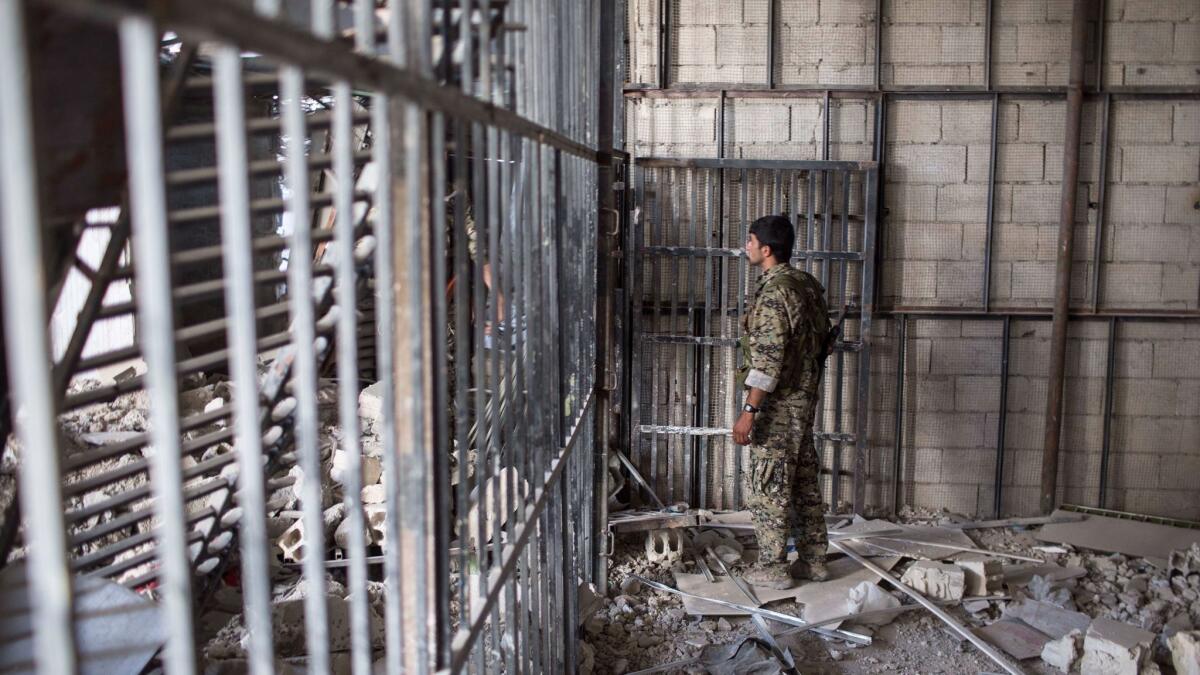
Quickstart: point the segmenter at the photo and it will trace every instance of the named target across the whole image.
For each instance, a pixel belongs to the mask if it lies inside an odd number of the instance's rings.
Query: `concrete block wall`
[[[817,0],[779,0],[779,58],[775,82],[785,85],[870,85],[874,80],[875,44],[875,2],[871,0],[845,0],[841,2],[824,2]]]
[[[722,83],[767,82],[768,0],[671,0],[670,29],[673,36],[670,54],[670,78],[675,83]]]
[[[991,100],[930,100],[891,94],[887,106],[879,304],[957,309],[981,306],[988,170],[995,171],[991,304],[993,310],[1050,308],[1057,238],[1065,104],[1051,97],[1000,95],[995,167],[989,166]],[[1085,102],[1071,302],[1080,309],[1092,306],[1092,278],[1099,267],[1101,309],[1200,310],[1200,102],[1183,99],[1132,99],[1115,94],[1110,107],[1104,205],[1100,204],[1102,99],[1090,96]],[[902,502],[988,516],[992,510],[999,405],[1000,321],[945,319],[909,323],[901,490]],[[1200,327],[1184,322],[1142,320],[1119,323],[1107,507],[1200,519],[1200,494],[1189,480],[1200,462],[1200,374]],[[885,0],[882,80],[885,86],[983,85],[983,1]],[[1193,0],[1110,0],[1106,1],[1104,86],[1194,86],[1200,55],[1192,54],[1200,5]],[[1050,322],[1013,319],[1002,499],[1004,514],[1029,515],[1037,512]],[[1097,506],[1103,432],[1108,324],[1100,319],[1073,321],[1068,347],[1067,402],[1062,441],[1061,500]],[[999,87],[1064,84],[1070,0],[995,0],[992,82]],[[826,116],[821,95],[731,95],[725,104],[725,155],[732,158],[820,159]],[[841,86],[823,77],[859,57],[857,37],[823,43],[803,36],[873,24],[873,3],[780,0],[778,83]],[[630,149],[636,156],[716,156],[717,99],[628,98]],[[872,369],[869,500],[890,506],[898,323],[891,317],[876,317]],[[868,159],[874,156],[875,102],[835,94],[829,113],[831,159]],[[744,19],[748,2],[713,3],[697,21],[719,29],[740,9]],[[1093,259],[1096,217],[1103,205],[1105,221],[1099,261]],[[848,363],[844,403],[851,414],[854,364]],[[736,195],[729,192],[727,217],[741,215]],[[852,467],[853,449],[842,449],[842,467]],[[741,84],[761,86],[757,72]],[[869,35],[863,62],[873,61]]]
[[[1122,100],[1113,102],[1112,145],[1109,156],[1107,228],[1112,242],[1102,263],[1101,301],[1105,306],[1174,309],[1196,309],[1200,303],[1200,210],[1195,207],[1200,198],[1200,101],[1130,101]]]

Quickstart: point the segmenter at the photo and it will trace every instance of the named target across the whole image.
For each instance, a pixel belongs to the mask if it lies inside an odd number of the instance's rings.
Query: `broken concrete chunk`
[[[1084,644],[1084,654],[1080,667],[1082,672],[1097,675],[1137,675],[1149,659],[1155,635],[1137,627],[1106,618],[1098,618],[1093,621],[1086,634]]]
[[[653,564],[670,564],[679,560],[683,554],[684,548],[683,538],[678,531],[671,529],[660,529],[647,532],[646,547],[646,557]]]
[[[282,552],[284,559],[293,562],[299,562],[303,560],[305,542],[303,522],[297,519],[277,540],[277,545]]]
[[[364,425],[364,431],[371,431],[377,428],[383,416],[383,406],[384,382],[380,381],[363,389],[359,395],[359,416]]]
[[[1073,631],[1085,632],[1091,624],[1091,617],[1083,613],[1065,609],[1050,603],[1029,599],[1010,603],[1004,609],[1004,615],[1020,620],[1055,639],[1061,638]]]
[[[1190,548],[1173,551],[1168,558],[1168,565],[1169,571],[1173,574],[1179,574],[1186,575],[1194,573],[1200,573],[1200,543],[1193,543]]]
[[[1070,633],[1059,639],[1047,642],[1042,651],[1041,656],[1042,660],[1049,665],[1063,672],[1071,672],[1082,653],[1083,645],[1083,631],[1073,629]]]
[[[362,478],[362,486],[377,484],[382,474],[382,462],[379,458],[367,456],[361,456]],[[347,476],[346,471],[348,467],[348,456],[343,448],[334,449],[330,471],[330,478],[339,484],[344,484]]]
[[[965,594],[969,596],[984,596],[1000,589],[1003,583],[1003,566],[1000,561],[982,556],[972,555],[954,561],[956,565],[963,569],[965,576]]]
[[[860,614],[895,608],[901,605],[899,599],[879,587],[876,583],[869,581],[863,581],[849,590],[845,613],[849,615]],[[853,619],[854,623],[862,624],[883,625],[891,622],[897,616],[891,613]]]
[[[963,569],[953,564],[934,561],[919,560],[913,563],[904,574],[901,581],[916,591],[932,599],[952,601],[959,600],[963,597],[965,588],[965,574]]]
[[[1200,675],[1200,631],[1184,631],[1176,633],[1168,638],[1167,642],[1174,668],[1178,675]]]
[[[384,485],[380,484],[366,485],[361,492],[361,499],[364,504],[381,504],[385,502],[386,498],[386,489]]]

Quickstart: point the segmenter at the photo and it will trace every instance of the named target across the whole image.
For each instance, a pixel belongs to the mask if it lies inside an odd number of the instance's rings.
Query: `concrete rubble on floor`
[[[1044,521],[1063,526],[1082,523],[1092,516],[1064,512],[1054,518],[1013,523],[1013,527],[976,528],[965,522],[902,523],[861,520],[829,532],[832,538],[877,556],[885,549],[895,551],[892,574],[929,601],[956,614],[968,631],[1012,656],[1017,662],[987,661],[982,652],[975,652],[973,669],[1021,671],[1020,661],[1040,659],[1046,666],[1062,672],[1157,673],[1160,667],[1200,675],[1200,634],[1200,571],[1200,545],[1162,555],[1161,561],[1079,549],[1072,544],[1040,545],[1034,538]],[[713,645],[724,644],[727,651],[740,645],[724,638],[731,631],[744,639],[756,635],[741,610],[706,602],[702,598],[725,599],[737,605],[749,605],[744,594],[720,574],[711,556],[707,578],[685,547],[664,557],[665,543],[688,542],[659,532],[643,562],[646,575],[669,578],[695,597],[681,600],[638,583],[637,591],[616,596],[617,615],[597,613],[584,627],[597,651],[597,673],[612,672],[604,655],[628,659],[627,667],[697,664],[698,655]],[[837,589],[828,582],[803,582],[788,591],[754,590],[764,607],[812,622],[826,620],[852,632],[889,636],[890,622],[905,616],[904,626],[921,617],[943,637],[954,632],[905,596],[871,578]],[[742,513],[688,512],[697,516],[698,525],[683,525],[683,531],[703,533],[714,524],[723,528],[721,534],[698,537],[707,547],[732,533],[744,551],[735,571],[756,558],[753,530],[742,523]],[[877,657],[854,656],[862,647],[794,627],[773,633],[777,636],[802,634],[826,644],[825,659],[871,659],[868,663],[888,663],[890,649],[902,660],[909,658],[909,644],[880,642]],[[645,595],[660,602],[659,608],[677,606],[683,614],[667,621],[672,629],[660,633],[649,616],[613,629],[611,621],[629,608],[646,607]],[[868,598],[879,601],[896,609],[877,614],[879,625],[872,625],[872,614],[855,619],[856,609],[877,609]],[[643,632],[652,632],[655,647],[639,648]],[[972,537],[966,543],[946,538],[945,532]],[[831,556],[831,568],[856,562]],[[621,648],[611,642],[615,633],[632,648]],[[974,651],[959,635],[964,655]],[[968,550],[949,550],[931,544],[949,545]]]

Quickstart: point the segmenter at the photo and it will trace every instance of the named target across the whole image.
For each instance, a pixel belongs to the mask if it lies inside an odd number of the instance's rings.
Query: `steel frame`
[[[759,211],[782,209],[787,198],[790,217],[802,224],[792,260],[818,276],[826,286],[831,303],[847,302],[851,291],[845,270],[852,264],[862,271],[855,287],[856,340],[840,342],[828,378],[835,399],[831,427],[819,422],[814,434],[820,446],[830,441],[834,449],[825,473],[831,475],[831,504],[837,504],[842,474],[841,457],[844,446],[854,447],[851,471],[854,509],[865,509],[867,401],[870,385],[871,318],[873,310],[877,173],[875,162],[736,160],[721,158],[637,158],[636,198],[641,216],[627,237],[627,282],[631,299],[631,355],[626,387],[631,423],[627,428],[635,462],[648,476],[659,500],[668,503],[678,498],[704,509],[717,502],[736,508],[741,502],[740,480],[741,448],[732,448],[731,457],[710,457],[709,439],[730,433],[710,416],[717,371],[711,349],[735,346],[737,335],[721,325],[735,325],[743,310],[749,275],[741,250],[727,246],[743,238],[750,219],[749,200],[757,198]],[[855,419],[848,429],[843,427],[842,391],[845,384],[845,355],[848,351],[857,355]],[[853,220],[862,230],[862,250],[843,250],[848,234],[851,175],[860,181],[855,189],[862,191],[863,216]],[[672,382],[659,385],[659,367],[643,368],[643,349],[672,346],[683,354],[664,361]],[[726,220],[727,175],[738,178],[738,211],[730,224]],[[711,495],[710,474],[729,483],[732,498]],[[682,415],[661,405],[659,391],[671,398],[686,397]],[[666,437],[667,457],[659,457],[659,436]],[[809,197],[805,205],[795,201],[806,183]],[[669,279],[689,279],[685,298],[678,283]],[[659,299],[647,304],[646,284]],[[817,186],[824,188],[820,204],[812,197]],[[645,403],[642,387],[648,386],[654,398]],[[696,295],[697,278],[702,279],[703,297]],[[840,228],[837,247],[831,238],[835,227]],[[647,434],[651,445],[647,453],[642,448]],[[718,405],[737,407],[732,398]],[[833,185],[841,185],[840,197],[834,195]],[[684,484],[671,483],[678,473]],[[840,214],[834,220],[834,199]],[[673,324],[663,331],[661,320]],[[737,290],[728,285],[737,279]],[[682,471],[672,465],[681,461]]]

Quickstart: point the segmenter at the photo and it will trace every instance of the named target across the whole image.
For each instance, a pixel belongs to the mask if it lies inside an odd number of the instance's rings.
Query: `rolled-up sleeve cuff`
[[[755,388],[770,393],[774,391],[778,383],[778,379],[770,376],[759,370],[755,369],[751,369],[748,374],[745,382],[748,387]]]

